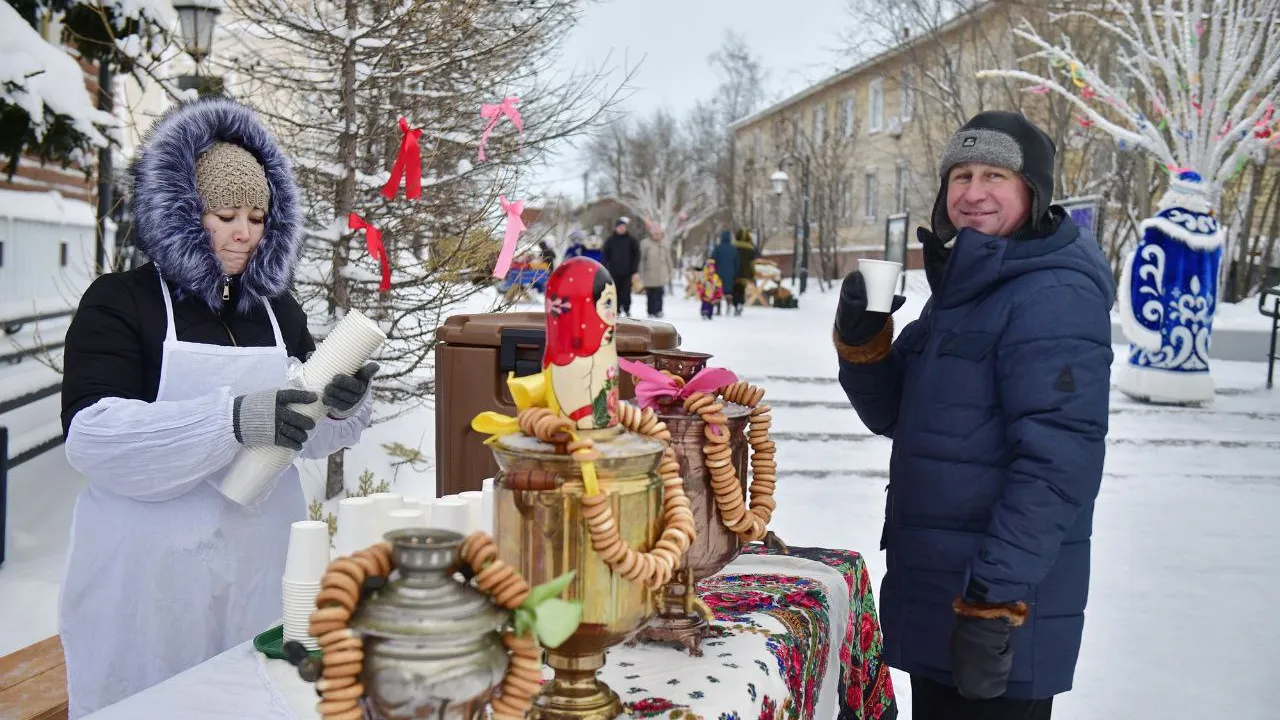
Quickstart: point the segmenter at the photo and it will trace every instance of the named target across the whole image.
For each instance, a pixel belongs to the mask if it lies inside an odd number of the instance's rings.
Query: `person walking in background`
[[[732,233],[728,229],[721,231],[719,244],[712,250],[711,257],[717,269],[723,288],[732,289],[738,273],[738,249],[734,247]],[[716,306],[717,314],[721,308],[718,301]]]
[[[574,229],[570,235],[570,244],[565,253],[565,259],[576,257],[587,257],[603,264],[602,243],[596,235],[588,236],[582,229]]]
[[[715,309],[718,305],[723,296],[723,285],[721,277],[717,270],[717,262],[713,259],[708,259],[695,284],[697,296],[701,303],[701,316],[707,320],[713,319]]]
[[[746,301],[746,287],[755,283],[755,262],[757,255],[750,232],[743,228],[738,230],[733,247],[737,250],[738,264],[733,287],[733,302],[735,315],[741,315]]]
[[[554,270],[556,265],[556,253],[545,238],[539,240],[538,245],[538,250],[541,261],[547,265],[548,274]]]
[[[895,341],[890,313],[868,311],[865,281],[857,270],[844,279],[834,325],[840,383],[866,427],[893,440],[882,547],[888,554],[880,601],[887,664],[911,675],[913,718],[920,720],[1048,720],[1054,695],[1070,690],[1081,643],[1089,580],[1092,516],[1103,473],[1112,359],[1110,310],[1116,294],[1110,268],[1090,230],[1078,227],[1061,207],[1051,205],[1055,149],[1049,137],[1020,113],[984,111],[955,132],[940,161],[941,185],[932,216],[932,231],[919,229],[932,296],[919,319],[907,325]]]
[[[621,216],[615,226],[614,232],[603,244],[603,263],[614,280],[618,296],[619,313],[630,318],[633,275],[637,273],[640,260],[640,246],[635,237],[629,234],[629,219]]]
[[[665,244],[663,231],[659,228],[653,227],[650,235],[640,242],[640,253],[639,274],[640,280],[645,289],[647,305],[647,314],[649,318],[663,318],[663,306],[665,290],[672,277],[672,267],[667,245]]]

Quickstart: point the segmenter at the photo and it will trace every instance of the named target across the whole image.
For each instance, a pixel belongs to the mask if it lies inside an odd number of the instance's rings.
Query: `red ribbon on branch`
[[[422,166],[419,142],[422,132],[421,128],[411,128],[405,118],[401,117],[399,121],[399,127],[402,133],[402,138],[395,162],[391,171],[391,177],[381,190],[381,194],[388,199],[394,199],[403,178],[405,179],[406,199],[418,199],[421,195],[421,180]]]
[[[380,262],[382,278],[379,287],[379,291],[385,293],[390,291],[391,272],[388,258],[380,230],[367,222],[357,214],[353,212],[348,217],[348,228],[357,231],[364,230],[366,233],[366,245],[370,256]]]

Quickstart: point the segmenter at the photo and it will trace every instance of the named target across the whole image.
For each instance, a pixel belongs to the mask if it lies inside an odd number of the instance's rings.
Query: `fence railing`
[[[1259,296],[1259,312],[1272,319],[1268,356],[1268,369],[1266,385],[1267,389],[1272,389],[1275,364],[1277,359],[1277,337],[1280,332],[1280,285],[1264,289]],[[1268,298],[1272,299],[1270,309],[1266,305]]]
[[[34,442],[29,442],[30,435],[23,436],[23,447],[14,448],[14,439],[7,426],[0,426],[0,565],[4,562],[6,552],[4,539],[7,521],[7,495],[10,470],[62,444],[63,437],[60,431],[36,438]],[[56,382],[0,401],[0,416],[57,394],[61,391],[61,382]],[[0,328],[6,336],[17,333],[24,324],[67,317],[74,313],[73,308],[0,319]],[[23,348],[0,355],[0,365],[16,363],[27,357],[63,348],[66,340],[61,339],[29,348]]]

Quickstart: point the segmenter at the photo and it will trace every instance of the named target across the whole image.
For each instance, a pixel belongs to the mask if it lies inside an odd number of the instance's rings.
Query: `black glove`
[[[343,419],[351,416],[368,391],[371,380],[376,374],[380,367],[377,363],[371,362],[364,366],[353,375],[336,374],[324,389],[323,401],[333,417]]]
[[[1013,651],[1009,644],[1011,632],[1026,619],[1027,609],[1026,603],[995,604],[957,600],[954,604],[957,618],[950,637],[950,658],[953,676],[960,694],[967,699],[989,699],[1001,696],[1005,693],[1013,662]]]
[[[308,432],[316,427],[314,421],[292,409],[287,405],[314,403],[317,398],[316,394],[305,390],[284,389],[257,392],[235,397],[233,408],[233,429],[237,441],[246,446],[274,445],[300,451],[308,436]]]
[[[860,272],[855,271],[846,276],[842,285],[835,321],[835,327],[841,342],[851,346],[861,346],[873,339],[884,327],[891,313],[867,311],[867,294],[864,279]],[[905,301],[905,296],[895,295],[892,305],[892,312],[896,312]]]

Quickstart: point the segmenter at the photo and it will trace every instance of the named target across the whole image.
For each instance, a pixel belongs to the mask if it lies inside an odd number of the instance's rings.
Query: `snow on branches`
[[[1066,98],[1079,109],[1081,126],[1098,128],[1122,144],[1148,152],[1175,174],[1192,169],[1204,177],[1216,199],[1225,183],[1241,169],[1247,158],[1259,158],[1274,139],[1275,105],[1280,99],[1280,6],[1272,0],[1101,0],[1092,11],[1076,10],[1051,16],[1051,20],[1083,17],[1116,40],[1119,47],[1114,59],[1120,69],[1105,78],[1077,56],[1065,35],[1057,45],[1044,38],[1026,20],[1014,33],[1037,49],[1021,61],[1046,60],[1050,71],[1044,75],[1010,68],[979,71],[978,78],[1006,78],[1034,83],[1032,91],[1051,91]]]
[[[689,168],[672,177],[647,177],[623,182],[620,201],[643,218],[650,231],[659,230],[667,242],[677,246],[687,233],[712,215],[717,209],[714,197],[714,189],[709,182],[699,179],[695,168]]]

